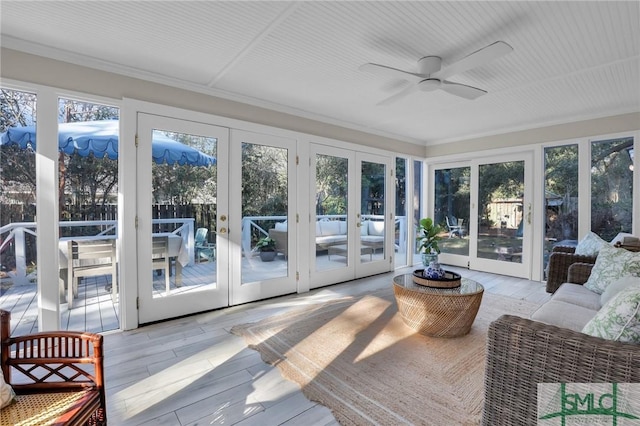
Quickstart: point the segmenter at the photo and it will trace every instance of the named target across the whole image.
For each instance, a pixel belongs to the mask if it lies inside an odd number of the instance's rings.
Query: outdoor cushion
[[[601,297],[600,295],[584,287],[583,285],[570,283],[563,283],[560,287],[552,296],[552,300],[561,301],[573,304],[594,310],[598,310],[602,307]]]
[[[369,235],[382,236],[384,235],[384,222],[380,221],[370,221],[369,224],[368,229],[368,233]]]
[[[360,230],[361,236],[365,236],[368,235],[369,229],[369,225],[370,221],[363,221],[361,224]]]
[[[286,221],[284,222],[277,222],[275,225],[275,229],[279,231],[287,231],[287,223]]]
[[[321,221],[320,224],[321,233],[319,234],[322,236],[326,236],[337,235],[341,234],[340,229],[340,225],[339,221]]]
[[[384,237],[382,236],[369,235],[365,235],[361,236],[361,242],[372,243],[380,243],[384,241]]]
[[[602,247],[593,267],[590,275],[584,286],[589,289],[601,295],[610,283],[622,277],[631,275],[640,276],[640,252],[631,252],[622,248],[616,248],[607,244]]]
[[[345,235],[330,235],[328,236],[322,236],[316,237],[316,244],[323,245],[333,245],[337,244],[346,243],[347,241],[347,236]]]
[[[620,292],[605,304],[599,312],[585,326],[582,331],[586,334],[610,340],[640,344],[640,287],[632,286]]]
[[[578,244],[576,247],[575,252],[576,255],[597,256],[600,250],[604,245],[610,244],[604,240],[596,234],[592,232],[588,232],[585,236]]]
[[[580,332],[584,327],[595,315],[598,311],[562,301],[550,300],[532,314],[531,319],[544,323]]]

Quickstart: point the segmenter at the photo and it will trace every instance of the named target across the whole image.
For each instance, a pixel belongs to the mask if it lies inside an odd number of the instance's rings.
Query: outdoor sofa
[[[346,221],[340,220],[320,220],[316,222],[315,236],[316,252],[325,251],[332,246],[347,244],[347,225]],[[384,241],[384,222],[378,221],[367,220],[360,223],[360,237],[362,245],[371,247],[375,249],[383,247]],[[286,258],[288,254],[287,229],[287,222],[280,222],[275,224],[275,228],[269,229],[269,236],[276,241],[276,251],[283,254]]]
[[[634,340],[630,343],[615,340],[612,336],[596,337],[613,331],[597,325],[608,323],[595,321],[596,316],[601,320],[609,315],[613,317],[619,308],[614,301],[620,298],[631,300],[635,305],[635,314],[631,313],[627,326],[634,327],[637,333],[640,326],[640,315],[637,311],[640,304],[640,275],[621,277],[603,291],[608,301],[603,304],[603,295],[589,289],[598,281],[594,279],[588,289],[585,285],[595,268],[594,278],[607,274],[605,257],[601,253],[597,263],[573,263],[568,270],[567,283],[563,283],[547,303],[542,306],[529,318],[505,315],[492,323],[488,332],[486,352],[487,356],[484,389],[483,425],[521,425],[538,424],[537,390],[540,383],[640,383],[640,344]],[[640,252],[634,259],[632,255],[624,255],[635,261],[628,270],[635,271],[640,264]],[[617,338],[624,334],[624,329]]]

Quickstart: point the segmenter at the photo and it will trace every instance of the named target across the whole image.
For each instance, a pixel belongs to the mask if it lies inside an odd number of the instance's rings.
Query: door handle
[[[225,234],[227,231],[227,229],[223,227],[224,228],[220,228],[220,230],[218,232],[221,234]]]

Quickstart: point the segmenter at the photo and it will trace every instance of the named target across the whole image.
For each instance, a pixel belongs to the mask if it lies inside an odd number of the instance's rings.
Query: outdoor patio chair
[[[73,301],[78,295],[78,283],[80,278],[92,276],[111,275],[111,283],[115,294],[117,290],[116,247],[116,241],[113,239],[94,239],[90,240],[68,240],[68,274],[67,295],[68,308],[71,309],[73,305]]]
[[[212,261],[215,260],[215,244],[209,243],[207,239],[208,233],[208,229],[204,228],[197,228],[195,236],[195,258],[196,262],[200,262],[202,260]]]
[[[160,236],[158,237],[153,237],[152,248],[152,262],[153,270],[160,270],[164,271],[166,291],[169,291],[170,287],[170,268],[169,247],[168,236]]]
[[[454,234],[461,238],[464,236],[463,219],[458,219],[453,216],[445,216],[446,221],[449,234],[449,238],[453,238]]]

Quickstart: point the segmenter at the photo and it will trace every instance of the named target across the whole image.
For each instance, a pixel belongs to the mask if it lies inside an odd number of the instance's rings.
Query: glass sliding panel
[[[396,158],[396,205],[394,235],[395,258],[394,263],[396,267],[404,266],[408,265],[408,261],[407,240],[408,236],[407,219],[408,203],[407,184],[407,170],[408,160],[401,158]]]
[[[310,231],[311,236],[316,242],[315,258],[316,270],[320,271],[330,269],[343,268],[348,265],[348,223],[347,218],[348,206],[348,159],[329,155],[316,154],[316,201],[315,205],[316,225]]]
[[[242,142],[242,246],[244,251],[242,261],[241,284],[288,276],[288,225],[287,221],[288,207],[288,149],[244,142]]]
[[[478,189],[479,203],[478,214],[477,257],[502,261],[522,263],[522,245],[523,228],[524,161],[510,161],[491,164],[483,164],[479,166],[479,176]]]
[[[439,246],[442,253],[448,253],[469,256],[469,242],[468,231],[470,204],[470,167],[461,167],[459,168],[435,170],[435,193],[434,220],[445,232]]]
[[[607,241],[611,240],[620,232],[631,233],[632,229],[633,210],[633,153],[634,141],[632,136],[616,139],[591,142],[591,230]]]
[[[545,229],[543,252],[543,266],[546,274],[546,267],[553,245],[560,244],[564,245],[577,243],[578,235],[578,181],[578,144],[545,148],[544,152],[545,170]]]
[[[411,235],[412,241],[411,247],[414,247],[413,254],[413,264],[421,264],[421,255],[419,252],[418,247],[415,241],[415,237],[417,234],[417,227],[421,218],[424,217],[421,206],[422,206],[422,193],[423,182],[422,178],[423,174],[423,163],[420,161],[414,161],[413,176],[413,195],[412,200],[413,222]]]
[[[150,161],[152,173],[152,238],[153,299],[162,298],[190,293],[197,293],[217,289],[216,236],[217,152],[217,138],[154,129],[152,133],[152,157]],[[193,241],[192,250],[189,241]]]
[[[361,251],[360,255],[361,263],[385,259],[385,164],[363,161],[362,160],[361,173],[360,239],[360,247]]]
[[[71,99],[60,98],[58,102],[59,118],[59,209],[60,265],[61,275],[66,279],[65,304],[61,310],[61,323],[64,328],[97,332],[119,328],[118,313],[118,288],[115,256],[118,186],[118,164],[119,108]],[[100,250],[104,256],[98,260],[82,259],[94,256],[95,250]],[[96,263],[103,264],[103,268],[95,268]]]
[[[2,136],[0,145],[0,308],[12,311],[12,319],[23,318],[13,333],[20,334],[29,333],[38,329],[37,284],[36,209],[36,185],[35,148],[36,94],[0,88],[0,132]]]

